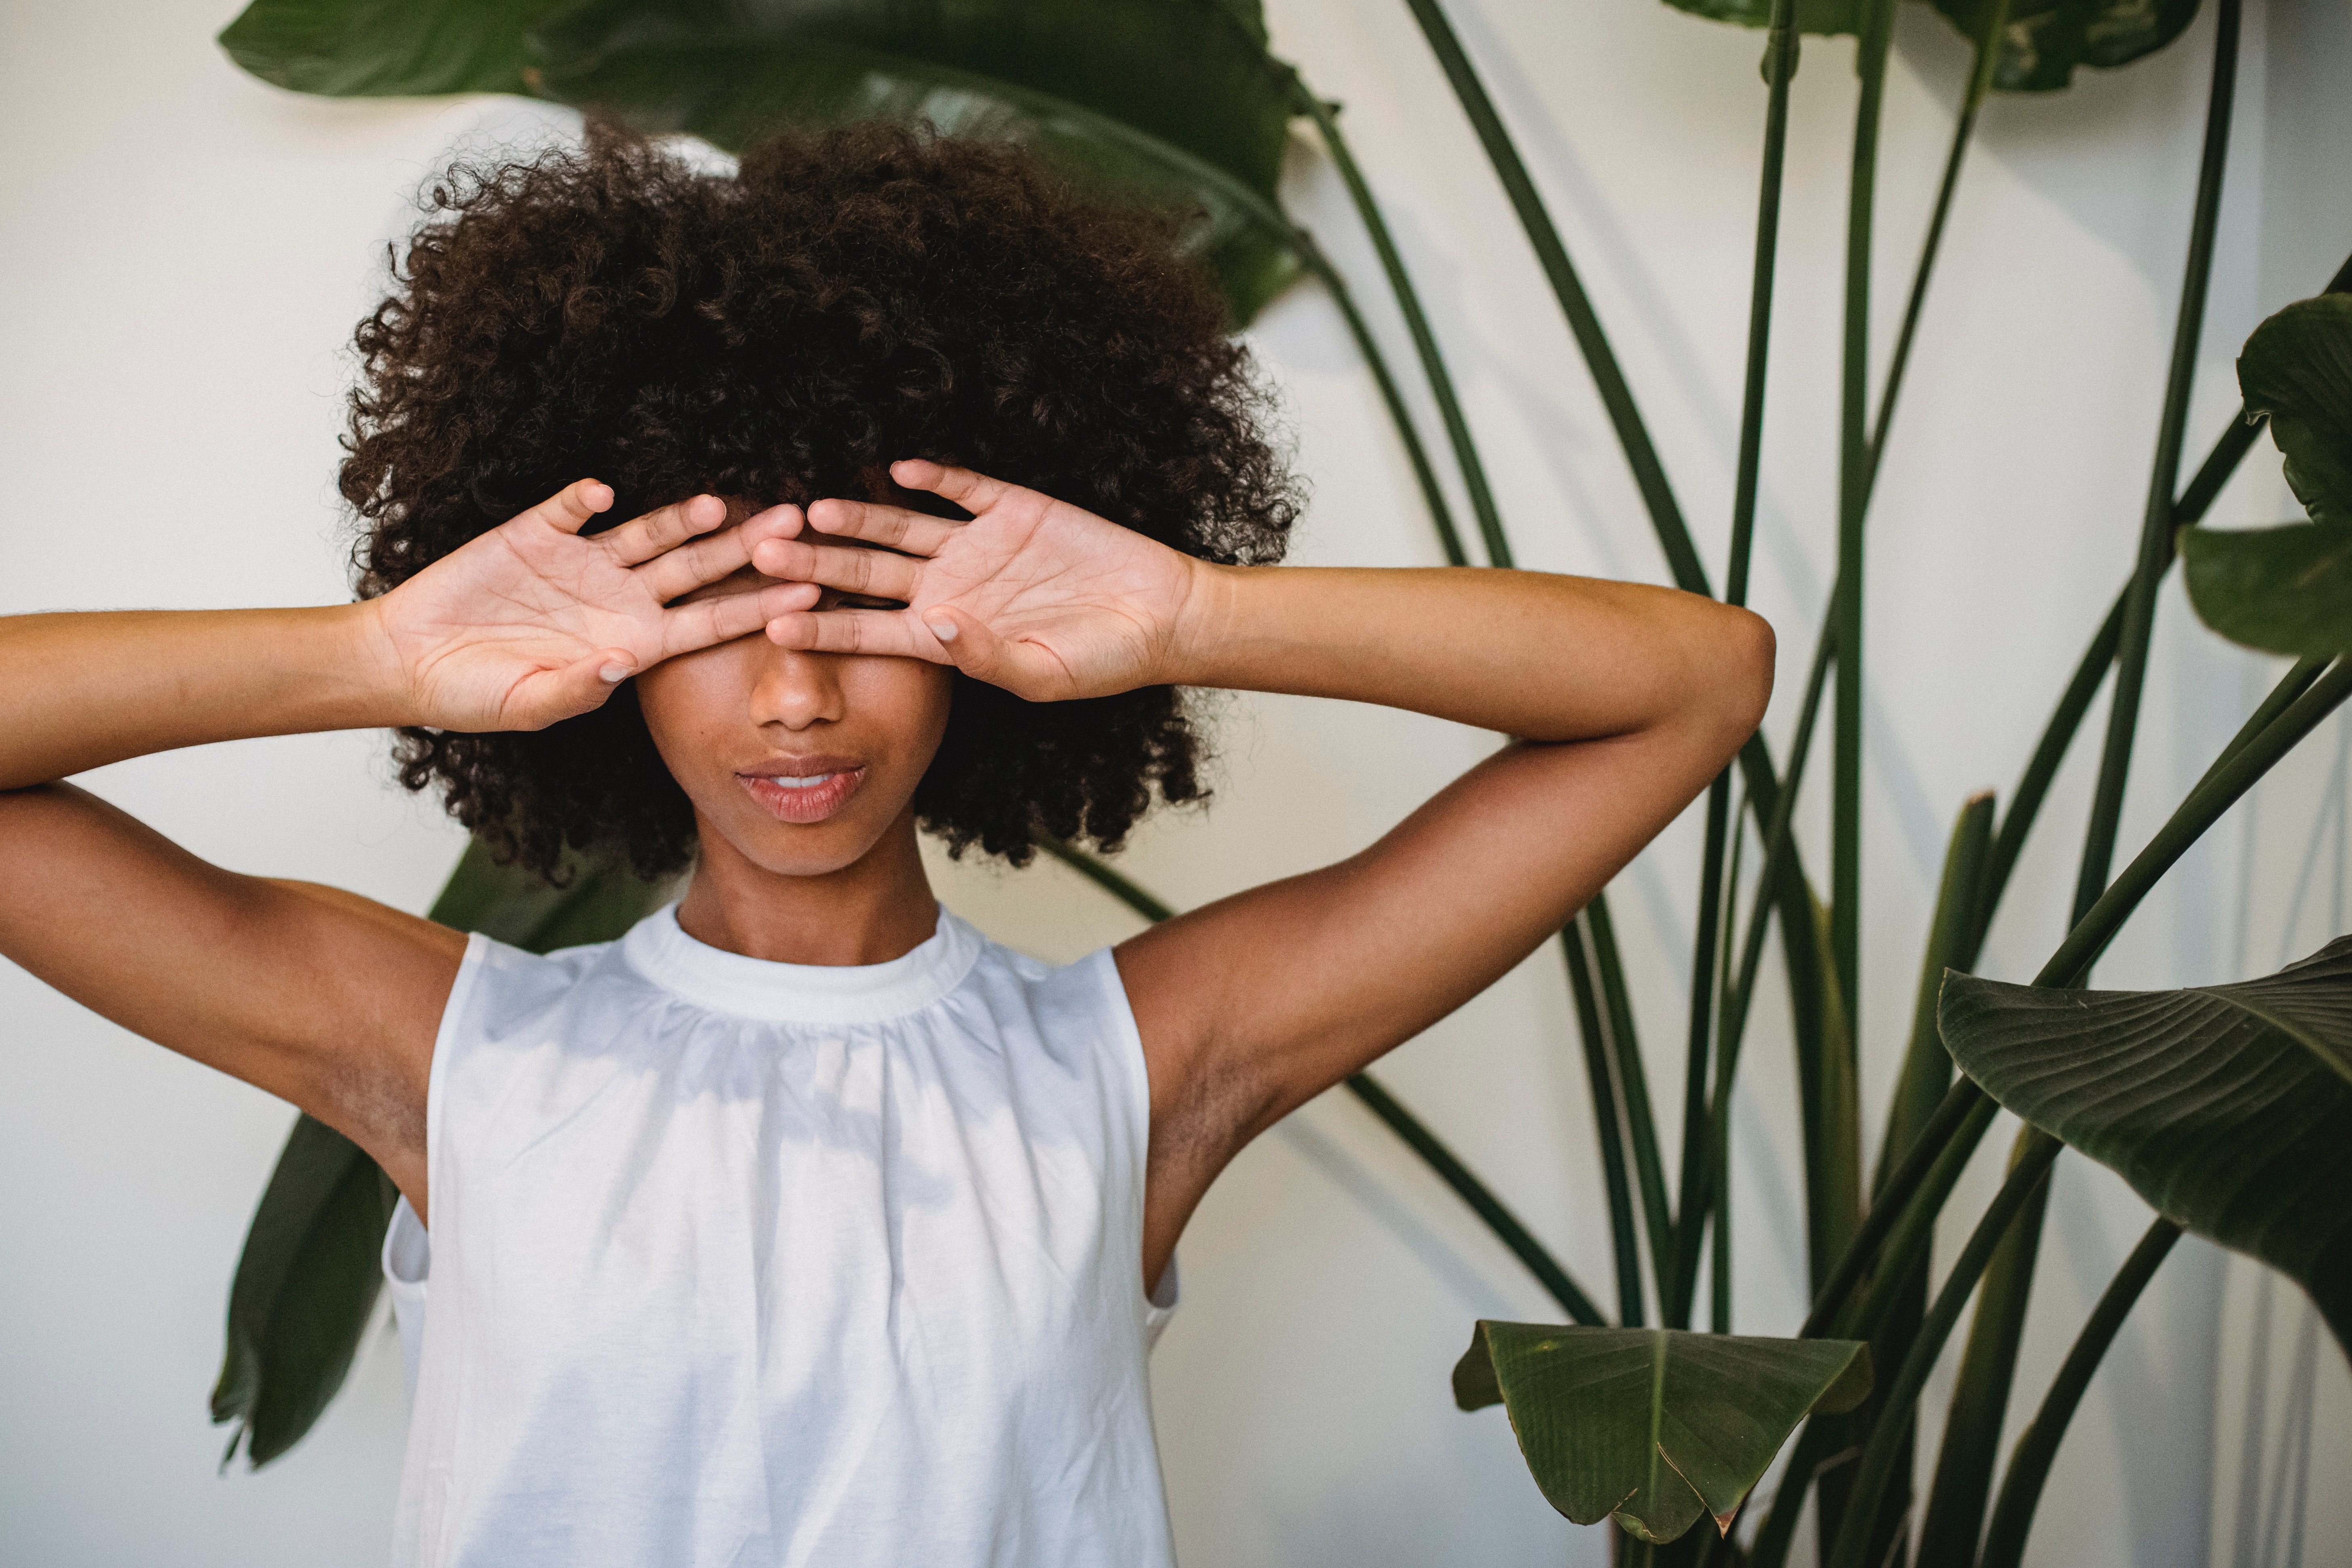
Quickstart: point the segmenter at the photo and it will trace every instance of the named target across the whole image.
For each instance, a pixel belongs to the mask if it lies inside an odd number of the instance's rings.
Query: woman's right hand
[[[778,616],[812,607],[821,591],[811,583],[776,584],[670,607],[674,600],[744,568],[754,537],[798,531],[797,509],[779,507],[728,528],[726,504],[708,494],[667,506],[595,536],[583,537],[580,530],[614,502],[609,486],[586,479],[468,542],[368,605],[412,723],[460,731],[536,730],[601,706],[618,683],[664,659],[755,632]]]

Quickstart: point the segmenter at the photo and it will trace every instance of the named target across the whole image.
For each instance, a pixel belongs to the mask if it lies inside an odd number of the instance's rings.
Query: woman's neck
[[[711,947],[765,961],[830,966],[875,964],[900,957],[935,933],[939,910],[921,861],[910,813],[898,819],[860,859],[837,870],[815,876],[772,872],[747,858],[706,822],[694,878],[677,912],[686,934]]]

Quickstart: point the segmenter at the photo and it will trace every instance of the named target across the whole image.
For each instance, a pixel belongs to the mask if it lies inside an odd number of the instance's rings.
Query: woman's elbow
[[[1775,679],[1777,642],[1771,625],[1756,613],[1740,607],[1724,606],[1713,682],[1727,755],[1737,752],[1759,725],[1768,708]]]

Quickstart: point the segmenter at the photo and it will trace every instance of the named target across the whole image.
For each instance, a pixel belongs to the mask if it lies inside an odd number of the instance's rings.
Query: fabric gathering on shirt
[[[1147,1299],[1139,1268],[1150,1099],[1140,1041],[1109,949],[1056,968],[996,945],[944,908],[929,941],[881,965],[824,967],[769,963],[709,947],[684,933],[672,905],[615,942],[536,956],[474,934],[435,1041],[426,1116],[431,1236],[402,1199],[383,1250],[413,1397],[393,1557],[397,1568],[680,1568],[920,1563],[927,1568],[1173,1563],[1145,1361],[1176,1300],[1174,1264]]]

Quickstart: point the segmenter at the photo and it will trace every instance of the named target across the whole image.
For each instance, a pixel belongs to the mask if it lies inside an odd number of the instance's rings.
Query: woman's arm
[[[738,569],[748,557],[748,537],[709,497],[672,507],[591,539],[578,531],[612,497],[586,480],[449,555],[383,599],[317,609],[29,616],[0,620],[0,954],[124,1026],[289,1100],[360,1142],[425,1211],[423,1105],[432,1040],[465,943],[457,932],[337,889],[233,874],[202,861],[62,777],[126,757],[215,741],[323,730],[418,724],[457,730],[532,729],[599,704],[620,676],[686,649],[756,629],[765,614],[807,603],[807,591],[774,590],[664,609],[669,599]]]
[[[1145,1268],[1156,1271],[1210,1180],[1259,1131],[1475,995],[1556,931],[1717,773],[1760,720],[1772,681],[1773,634],[1755,615],[1673,590],[1526,572],[1226,568],[1198,563],[1047,497],[928,463],[899,464],[898,483],[944,495],[975,514],[968,524],[858,502],[820,501],[808,515],[816,532],[850,534],[906,553],[840,550],[805,537],[759,543],[753,560],[766,572],[908,601],[906,612],[838,611],[781,617],[769,635],[790,644],[940,658],[1034,699],[1087,696],[1158,682],[1276,691],[1384,703],[1517,736],[1364,852],[1326,869],[1262,886],[1156,926],[1117,951],[1150,1063],[1154,1121]]]

